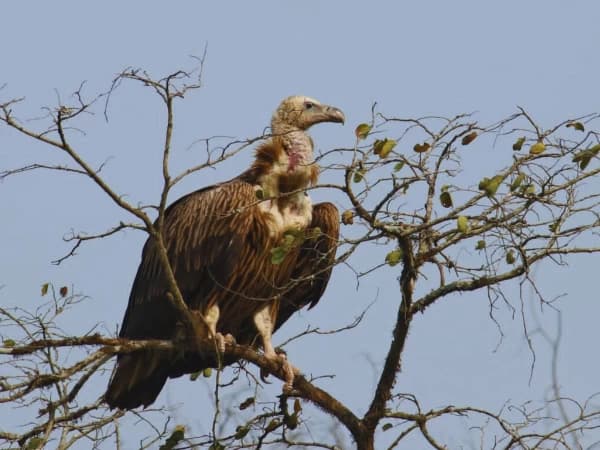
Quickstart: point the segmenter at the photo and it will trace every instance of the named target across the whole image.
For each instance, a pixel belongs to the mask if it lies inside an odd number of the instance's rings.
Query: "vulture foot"
[[[287,358],[286,355],[281,355],[282,359],[282,367],[285,374],[285,382],[282,388],[282,392],[288,395],[293,392],[293,386],[295,375],[300,373],[299,369],[292,365]]]
[[[233,345],[237,342],[236,341],[232,334],[227,333],[226,336],[219,332],[218,332],[214,335],[214,339],[216,343],[218,351],[222,354],[224,353],[226,349],[226,345]]]
[[[300,374],[300,370],[291,364],[288,359],[285,351],[281,349],[277,349],[273,354],[265,353],[264,356],[268,359],[275,362],[280,365],[285,375],[285,380],[282,388],[283,394],[290,394],[293,390],[294,379],[296,375]],[[266,379],[269,374],[266,370],[261,369],[260,377],[263,382],[269,383]]]

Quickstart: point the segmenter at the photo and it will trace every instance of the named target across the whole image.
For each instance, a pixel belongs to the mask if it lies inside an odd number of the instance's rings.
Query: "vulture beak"
[[[318,120],[313,123],[328,122],[340,123],[344,124],[345,120],[345,116],[343,112],[339,109],[335,107],[328,105],[319,105],[315,110],[315,118]]]
[[[304,104],[300,120],[302,129],[306,129],[316,124],[326,122],[345,123],[345,118],[344,113],[338,108],[329,105],[314,103],[309,101]]]

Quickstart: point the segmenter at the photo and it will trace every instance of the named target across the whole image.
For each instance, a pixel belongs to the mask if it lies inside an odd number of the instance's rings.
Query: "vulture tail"
[[[163,358],[159,357],[156,353],[141,351],[134,354],[121,355],[118,360],[107,390],[104,397],[110,408],[131,409],[141,406],[145,407],[153,403],[163,387],[168,377],[168,364],[164,364]]]

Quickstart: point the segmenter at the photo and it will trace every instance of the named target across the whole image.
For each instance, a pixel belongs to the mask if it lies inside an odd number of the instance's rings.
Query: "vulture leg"
[[[271,305],[267,304],[254,315],[254,323],[262,339],[265,358],[280,364],[285,374],[285,382],[283,388],[284,393],[292,390],[295,374],[301,372],[291,364],[284,353],[277,353],[273,346],[271,337],[273,332],[274,324],[271,311]]]
[[[278,357],[273,346],[271,336],[272,338],[273,328],[274,326],[271,314],[271,305],[267,304],[254,315],[254,323],[262,339],[264,354],[264,356],[271,360]]]
[[[232,345],[236,342],[234,337],[229,333],[225,335],[217,331],[217,326],[220,315],[220,311],[219,307],[215,304],[209,308],[204,316],[204,320],[208,327],[208,336],[214,338],[217,348],[220,353],[224,353],[226,349],[226,345],[228,344]]]
[[[204,318],[208,326],[209,330],[208,336],[214,339],[217,346],[218,351],[222,354],[225,350],[225,344],[226,346],[225,337],[221,333],[217,332],[217,324],[219,319],[220,313],[219,306],[215,304],[209,307],[204,316]]]
[[[225,337],[220,333],[216,333],[215,335],[214,333],[214,338],[218,352],[222,355],[225,351],[225,347],[226,345],[225,341]]]
[[[220,308],[215,304],[208,308],[204,316],[205,321],[209,328],[209,336],[214,338],[217,334],[216,329],[220,314]]]

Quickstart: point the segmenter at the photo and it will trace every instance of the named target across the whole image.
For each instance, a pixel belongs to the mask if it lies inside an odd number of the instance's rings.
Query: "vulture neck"
[[[310,186],[316,184],[319,170],[313,159],[313,145],[312,140],[306,132],[300,129],[291,127],[284,129],[272,126],[274,136],[256,149],[256,155],[254,163],[248,171],[242,174],[240,178],[252,184],[257,192],[257,196],[265,201],[259,202],[259,209],[265,213],[268,218],[270,236],[277,241],[285,231],[290,229],[303,230],[310,226],[312,219],[312,204],[310,198],[304,190]]]
[[[262,189],[266,197],[278,197],[282,194],[288,194],[296,192],[304,197],[304,189],[317,183],[318,175],[318,167],[313,158],[313,143],[311,137],[303,130],[287,125],[273,126],[273,137],[257,148],[255,160],[250,172],[253,180],[249,180]]]

